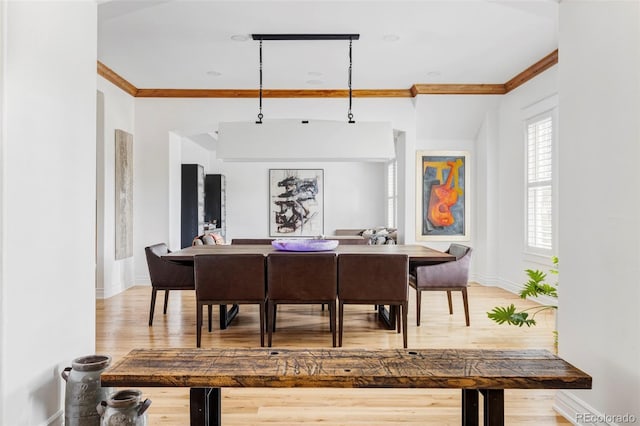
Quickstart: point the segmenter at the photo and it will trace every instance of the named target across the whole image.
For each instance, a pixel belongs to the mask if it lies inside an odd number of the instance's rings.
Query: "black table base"
[[[236,303],[229,309],[227,309],[227,305],[220,305],[220,330],[226,329],[237,315],[239,311],[239,307]]]
[[[484,426],[504,426],[504,390],[500,389],[462,389],[462,426],[479,426],[479,400],[478,393],[483,394],[483,400]],[[221,426],[221,388],[190,388],[190,426]]]

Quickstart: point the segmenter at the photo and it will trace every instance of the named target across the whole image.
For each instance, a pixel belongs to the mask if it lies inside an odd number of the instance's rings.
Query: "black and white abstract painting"
[[[270,236],[277,237],[304,237],[323,235],[323,169],[269,169],[269,175],[270,188],[269,195],[269,216]]]

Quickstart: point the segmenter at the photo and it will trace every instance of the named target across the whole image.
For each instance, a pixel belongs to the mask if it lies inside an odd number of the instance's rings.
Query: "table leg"
[[[228,310],[226,305],[220,305],[220,330],[226,329],[236,316],[239,311],[239,307],[237,304],[233,304],[231,308]]]
[[[480,391],[484,398],[484,426],[504,426],[504,390],[500,389],[482,389]]]
[[[388,310],[385,305],[377,305],[378,309],[378,315],[380,320],[384,322],[388,329],[392,329],[392,330],[396,328],[396,306],[389,306]]]
[[[221,388],[190,388],[190,426],[221,426]]]
[[[474,389],[462,389],[462,426],[479,426],[479,409],[478,400],[479,402],[478,390]]]

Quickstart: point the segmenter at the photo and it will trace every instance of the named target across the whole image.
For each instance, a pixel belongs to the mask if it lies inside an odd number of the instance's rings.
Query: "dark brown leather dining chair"
[[[337,262],[335,253],[270,253],[267,257],[267,278],[268,346],[271,347],[272,341],[272,333],[275,327],[276,308],[278,304],[310,304],[325,303],[329,305],[330,323],[333,346],[336,347],[336,309],[337,287]]]
[[[196,327],[196,346],[201,347],[202,315],[203,306],[234,304],[259,304],[260,344],[264,347],[265,313],[266,299],[265,276],[265,257],[260,254],[203,254],[194,256],[194,263],[196,298],[197,306],[196,316],[197,322]]]
[[[274,239],[266,238],[235,238],[231,240],[231,245],[270,245],[271,243]]]
[[[152,326],[157,292],[159,290],[165,290],[163,314],[166,314],[169,294],[170,290],[195,290],[193,266],[170,261],[160,257],[171,252],[165,243],[161,243],[145,247],[145,251],[148,268],[152,285],[152,290],[149,319],[149,326]]]
[[[407,349],[407,318],[408,296],[408,256],[401,254],[343,254],[338,255],[338,293],[339,315],[339,339],[338,346],[342,347],[342,341],[344,325],[344,304],[389,305],[395,307],[397,330],[399,334],[402,326],[403,338],[403,347]]]
[[[462,293],[465,315],[466,325],[470,326],[467,288],[472,249],[466,246],[458,244],[451,244],[449,248],[446,252],[456,257],[457,260],[433,265],[418,266],[409,278],[409,285],[416,290],[417,314],[417,326],[420,326],[421,306],[421,291],[446,291],[448,300],[449,311],[450,315],[453,314],[451,291],[459,291]]]

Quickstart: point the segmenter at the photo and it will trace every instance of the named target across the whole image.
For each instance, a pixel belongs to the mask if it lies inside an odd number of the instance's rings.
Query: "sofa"
[[[335,236],[361,236],[369,241],[367,243],[374,245],[393,244],[397,244],[397,228],[377,227],[372,227],[368,228],[348,229],[335,229]]]

